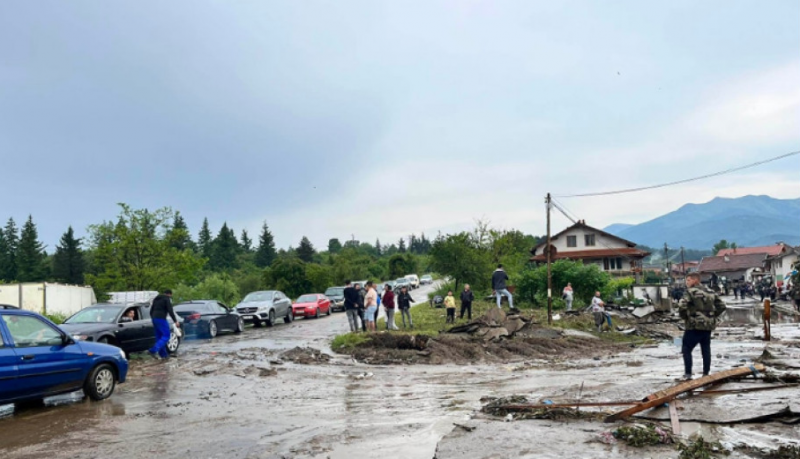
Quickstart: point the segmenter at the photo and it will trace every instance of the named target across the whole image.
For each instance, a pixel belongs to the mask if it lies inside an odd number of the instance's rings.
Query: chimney
[[[727,263],[731,260],[730,259],[729,255],[726,254],[724,257],[724,262]]]

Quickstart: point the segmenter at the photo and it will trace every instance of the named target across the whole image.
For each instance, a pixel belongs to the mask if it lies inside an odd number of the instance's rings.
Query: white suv
[[[415,274],[409,274],[411,275],[406,275],[405,277],[409,282],[411,284],[411,288],[416,289],[420,287],[420,281],[419,277]]]

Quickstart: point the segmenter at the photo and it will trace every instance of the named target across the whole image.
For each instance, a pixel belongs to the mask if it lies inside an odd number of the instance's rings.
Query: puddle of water
[[[723,315],[721,322],[727,325],[743,325],[762,324],[764,309],[760,306],[749,308],[728,308]],[[771,314],[771,323],[775,324],[780,323],[800,323],[800,316],[793,313],[787,313],[776,309],[772,309]]]

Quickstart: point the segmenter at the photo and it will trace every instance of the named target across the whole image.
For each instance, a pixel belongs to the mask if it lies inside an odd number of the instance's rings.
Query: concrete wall
[[[97,302],[92,288],[87,286],[80,286],[45,283],[24,283],[22,284],[6,284],[0,285],[0,303],[19,307],[42,314],[46,312],[50,314],[56,313],[70,315]],[[23,303],[20,304],[20,297]]]

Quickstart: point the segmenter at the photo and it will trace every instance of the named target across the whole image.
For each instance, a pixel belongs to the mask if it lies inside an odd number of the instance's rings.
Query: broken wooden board
[[[669,408],[670,418],[673,435],[681,435],[681,429],[677,411],[677,401],[672,401],[674,402],[669,403]]]
[[[741,376],[754,372],[752,371],[762,372],[766,370],[763,364],[756,364],[752,367],[745,367],[737,368],[713,374],[694,380],[686,381],[662,391],[657,392],[646,397],[642,403],[622,411],[606,417],[605,422],[613,422],[630,416],[650,408],[662,405],[672,400],[682,394],[716,382],[736,376]]]
[[[562,403],[542,404],[520,405],[514,405],[502,406],[502,410],[525,412],[523,411],[557,408],[570,408],[593,407],[602,407],[625,406],[636,405],[642,402],[634,401],[618,401],[614,402],[576,402]]]

